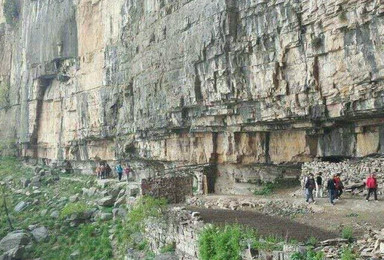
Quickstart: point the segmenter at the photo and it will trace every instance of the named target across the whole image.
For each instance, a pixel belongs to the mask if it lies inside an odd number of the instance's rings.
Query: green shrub
[[[5,17],[7,24],[12,25],[14,25],[15,21],[18,19],[19,15],[19,8],[17,2],[14,0],[5,0],[3,4],[3,13]]]
[[[152,217],[158,217],[162,216],[162,213],[167,203],[166,199],[158,199],[148,196],[144,196],[140,198],[130,210],[127,216],[129,224],[137,231],[142,231],[144,227],[145,223],[144,223],[147,218]]]
[[[341,255],[341,260],[355,260],[356,258],[356,256],[352,250],[353,249],[346,247],[348,248],[344,248]]]
[[[316,252],[312,250],[308,250],[306,254],[305,254],[298,252],[294,253],[290,258],[292,260],[323,260],[325,257],[323,252],[322,251]]]
[[[77,202],[75,203],[70,203],[66,204],[64,208],[62,210],[60,216],[63,219],[68,217],[72,215],[73,214],[80,214],[88,210],[89,209],[88,205],[83,202]]]
[[[270,195],[273,191],[275,188],[275,184],[271,182],[266,182],[268,183],[263,184],[262,188],[260,190],[256,190],[252,193],[255,195]]]
[[[4,108],[9,107],[10,103],[9,96],[10,88],[9,84],[8,84],[4,82],[0,82],[0,108]]]
[[[305,255],[299,252],[296,252],[292,254],[290,258],[292,260],[304,260],[306,259]]]
[[[168,244],[166,245],[160,249],[160,253],[174,252],[175,250],[175,244],[171,243],[173,244]]]
[[[278,189],[285,189],[295,187],[299,185],[300,185],[300,183],[298,179],[289,179],[279,178],[274,181],[276,182],[265,182],[261,183],[262,187],[263,188],[253,191],[254,195],[269,195]]]
[[[240,260],[241,258],[242,245],[241,241],[243,238],[243,230],[239,226],[235,225],[228,225],[221,227],[211,226],[203,230],[199,237],[199,247],[200,259],[205,260],[219,260],[223,259],[234,260]]]
[[[203,231],[199,235],[198,243],[199,245],[199,255],[200,259],[205,260],[219,260],[223,259],[234,260],[241,259],[241,254],[243,250],[249,246],[253,248],[257,248],[261,243],[257,234],[257,232],[251,229],[247,229],[238,225],[234,225],[218,226],[210,225],[203,229]]]
[[[351,242],[353,239],[353,231],[352,227],[344,227],[342,230],[341,235],[343,239],[347,239]]]
[[[323,260],[325,257],[324,253],[321,251],[316,252],[312,250],[310,250],[307,252],[306,259],[309,260]]]
[[[310,237],[307,242],[306,244],[312,246],[316,247],[315,246],[317,245],[318,241],[316,237]]]

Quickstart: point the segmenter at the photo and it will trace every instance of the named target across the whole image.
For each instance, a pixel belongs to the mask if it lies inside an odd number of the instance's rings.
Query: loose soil
[[[246,211],[238,211],[215,209],[189,208],[192,210],[200,212],[202,219],[207,223],[220,224],[228,224],[237,223],[257,230],[259,234],[265,237],[272,235],[287,239],[292,239],[303,242],[306,242],[309,238],[314,237],[320,241],[337,237],[336,233],[324,230],[279,217],[274,217],[256,212]]]
[[[370,228],[377,230],[384,229],[384,222],[382,218],[384,215],[384,200],[382,195],[377,202],[372,201],[368,202],[361,196],[353,196],[347,193],[343,194],[342,199],[338,200],[334,206],[330,204],[326,197],[316,199],[316,203],[307,204],[301,193],[297,192],[298,188],[293,188],[275,192],[274,194],[267,196],[241,196],[213,195],[204,197],[204,201],[215,202],[220,200],[259,201],[285,201],[295,205],[304,205],[310,208],[313,213],[299,214],[287,217],[278,217],[266,215],[252,208],[235,210],[225,210],[214,207],[209,209],[203,208],[193,208],[193,210],[201,212],[202,217],[206,222],[219,224],[228,223],[238,223],[258,229],[261,234],[265,235],[269,235],[273,234],[302,241],[312,236],[316,237],[320,240],[337,237],[341,236],[342,229],[345,227],[351,227],[354,232],[354,236],[357,238],[364,234]],[[297,196],[292,196],[294,192]]]

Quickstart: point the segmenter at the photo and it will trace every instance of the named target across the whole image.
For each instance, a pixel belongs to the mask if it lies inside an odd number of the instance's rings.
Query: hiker
[[[70,161],[68,160],[66,160],[65,163],[65,173],[67,174],[71,174],[73,171],[73,169]]]
[[[132,170],[129,164],[127,164],[124,170],[124,172],[127,178],[127,182],[129,182],[129,177],[132,171]]]
[[[106,166],[106,178],[109,178],[111,174],[112,170],[108,163],[107,162],[105,168]]]
[[[120,181],[121,181],[123,173],[123,169],[120,162],[116,165],[115,170],[118,175],[119,182]]]
[[[305,183],[306,195],[306,202],[310,203],[309,199],[310,200],[311,199],[314,204],[315,202],[315,201],[313,197],[313,191],[315,188],[316,187],[315,180],[312,174],[308,177],[306,184]]]
[[[101,163],[100,168],[100,173],[101,179],[104,179],[106,176],[106,167],[104,163]]]
[[[96,168],[95,172],[97,177],[97,178],[101,178],[101,169],[99,164]]]
[[[367,179],[366,182],[366,186],[368,190],[368,194],[367,195],[366,200],[368,203],[371,194],[372,194],[373,192],[375,201],[378,201],[377,194],[377,182],[375,174],[371,173]]]
[[[331,204],[334,205],[335,194],[336,192],[336,188],[334,180],[336,176],[334,174],[327,182],[327,187],[329,199]]]
[[[323,185],[322,174],[323,173],[319,172],[316,178],[316,190],[315,195],[316,193],[316,198],[323,197]]]
[[[342,196],[344,186],[343,185],[342,180],[341,182],[340,176],[341,174],[339,173],[334,177],[334,181],[336,189],[335,199],[337,200],[340,199],[341,194]]]

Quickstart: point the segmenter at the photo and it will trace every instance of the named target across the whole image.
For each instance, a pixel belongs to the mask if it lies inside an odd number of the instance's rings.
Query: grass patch
[[[145,231],[146,220],[150,218],[159,218],[163,217],[163,213],[168,202],[164,199],[158,199],[148,196],[144,196],[139,199],[136,202],[129,210],[126,219],[122,221],[118,221],[116,224],[116,230],[115,234],[117,242],[121,246],[118,248],[119,252],[116,252],[119,257],[123,257],[127,249],[131,248],[145,252],[148,259],[151,259],[153,255],[146,240],[143,238],[143,234]]]
[[[140,198],[130,210],[128,214],[128,220],[129,224],[133,227],[135,231],[143,231],[145,224],[145,220],[150,217],[156,218],[161,217],[167,203],[166,199],[156,199],[152,197],[148,196],[144,196]]]
[[[351,227],[344,227],[342,230],[341,235],[343,239],[347,239],[350,242],[354,241],[353,240],[353,228]]]
[[[311,249],[309,250],[308,250],[306,254],[298,252],[294,253],[290,258],[292,260],[323,260],[325,257],[324,253],[321,251],[316,252]]]
[[[63,219],[64,219],[71,216],[73,214],[81,214],[89,209],[88,205],[83,202],[77,202],[75,203],[69,203],[65,205],[60,214],[60,218]]]
[[[166,253],[171,252],[171,253],[175,252],[175,244],[171,243],[173,244],[168,244],[163,247],[160,249],[160,253]]]
[[[357,258],[355,253],[353,252],[351,248],[347,247],[345,248],[344,248],[341,254],[341,260],[355,260]]]
[[[299,185],[300,185],[300,183],[298,179],[278,179],[274,182],[267,182],[261,183],[261,189],[258,189],[253,192],[253,194],[257,196],[270,195],[275,191],[281,189],[285,189],[295,187]]]
[[[203,229],[199,236],[198,245],[199,243],[199,258],[202,260],[219,260],[223,259],[236,260],[242,259],[241,254],[246,247],[251,247],[252,249],[269,251],[282,250],[282,243],[283,239],[276,236],[269,236],[265,238],[259,237],[256,231],[239,225],[232,225],[218,226],[210,225]]]

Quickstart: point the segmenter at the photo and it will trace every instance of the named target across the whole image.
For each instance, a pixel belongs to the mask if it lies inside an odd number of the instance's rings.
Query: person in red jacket
[[[375,201],[377,201],[377,181],[375,175],[376,174],[370,174],[366,181],[366,186],[368,190],[368,195],[367,193],[366,201],[369,201],[370,196],[373,192]]]

